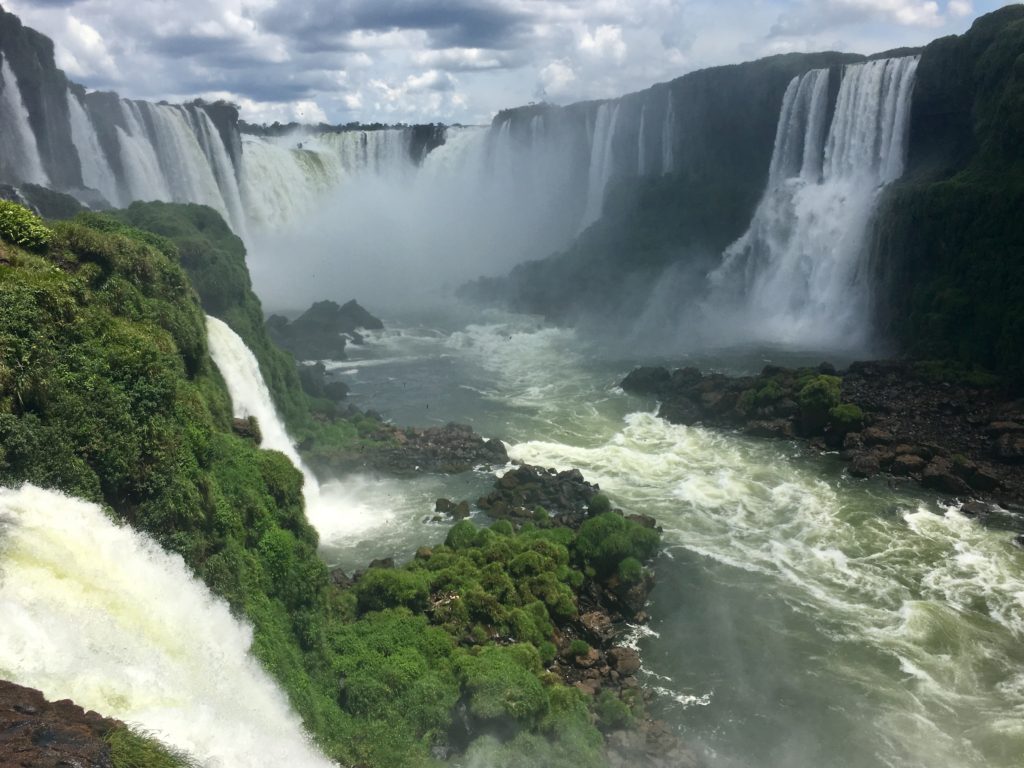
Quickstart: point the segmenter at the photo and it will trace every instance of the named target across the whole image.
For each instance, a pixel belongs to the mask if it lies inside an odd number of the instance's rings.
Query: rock
[[[461,520],[469,517],[470,513],[470,506],[468,501],[464,500],[458,503],[450,513],[452,517],[457,520]]]
[[[429,560],[433,555],[433,548],[426,546],[420,546],[416,551],[415,555],[415,559],[422,560]]]
[[[332,568],[329,573],[329,580],[332,585],[340,588],[345,589],[353,585],[354,581],[347,575],[343,569],[339,568]]]
[[[611,640],[614,635],[614,626],[609,616],[603,612],[597,611],[592,611],[583,614],[580,618],[580,623],[589,634],[601,644],[603,644]]]
[[[982,519],[987,516],[989,512],[989,508],[987,504],[977,501],[972,500],[962,504],[960,508],[961,513],[968,517]]]
[[[255,416],[250,416],[246,418],[234,418],[232,421],[232,431],[241,437],[251,441],[258,446],[262,441],[262,436],[260,427],[258,421]]]
[[[990,492],[998,490],[1003,484],[1000,478],[995,475],[989,469],[979,466],[972,476],[967,480],[971,487],[986,492]]]
[[[954,473],[952,463],[944,458],[939,457],[932,459],[924,469],[922,473],[922,482],[925,487],[951,494],[970,494],[970,489],[966,482]]]
[[[1023,549],[1024,549],[1024,534],[1019,534],[1014,537],[1013,542],[1014,545]]]
[[[634,675],[641,669],[641,660],[639,654],[636,650],[621,646],[617,646],[610,649],[607,654],[610,666],[622,676],[629,676]]]
[[[846,434],[844,438],[843,445],[844,450],[851,451],[856,451],[861,450],[864,446],[864,439],[862,434],[858,432],[852,432]]]
[[[744,432],[749,435],[757,437],[772,438],[782,438],[786,439],[794,437],[793,423],[787,419],[774,419],[772,420],[757,420],[748,422],[744,428]]]
[[[675,390],[693,387],[703,380],[703,376],[699,369],[692,367],[685,367],[674,371],[671,373],[671,387]]]
[[[904,476],[915,475],[919,473],[923,470],[927,463],[924,459],[912,454],[898,454],[892,462],[891,470],[894,474]]]
[[[1024,434],[1024,425],[1014,421],[996,421],[989,424],[985,430],[994,437],[998,437],[1004,434],[1013,433]]]
[[[671,397],[660,405],[658,416],[673,424],[690,426],[701,420],[703,416],[703,411],[699,406],[687,397],[683,396]]]
[[[504,444],[497,439],[485,440],[466,425],[449,424],[442,427],[399,429],[386,425],[382,428],[386,434],[394,437],[394,444],[362,454],[362,458],[377,469],[397,473],[422,472],[461,473],[482,465],[495,467],[507,464],[509,460]]]
[[[587,669],[594,667],[601,660],[601,653],[596,649],[591,646],[586,654],[574,657],[575,664],[579,667]]]
[[[395,569],[395,562],[393,558],[387,557],[389,558],[381,558],[372,560],[367,568],[371,569]]]
[[[628,520],[630,520],[646,528],[652,529],[656,529],[658,528],[656,519],[650,516],[643,514],[631,514],[626,516]]]
[[[444,498],[438,498],[435,503],[435,512],[447,513],[451,512],[455,505],[451,500]]]
[[[629,393],[644,395],[659,395],[670,381],[671,376],[668,370],[663,367],[644,366],[635,369],[629,373],[620,385],[623,390]]]
[[[1013,464],[1024,463],[1024,435],[1008,432],[1001,435],[996,442],[994,453],[995,457],[1004,462]]]
[[[866,445],[889,445],[893,443],[894,439],[891,433],[883,429],[875,427],[870,427],[862,431],[862,437]]]
[[[848,471],[853,477],[866,478],[872,477],[880,472],[880,467],[878,459],[875,455],[868,453],[858,453],[853,457]]]
[[[110,749],[106,741],[107,734],[125,726],[118,721],[104,718],[94,712],[88,712],[68,700],[47,702],[42,692],[0,680],[0,768],[112,768]]]

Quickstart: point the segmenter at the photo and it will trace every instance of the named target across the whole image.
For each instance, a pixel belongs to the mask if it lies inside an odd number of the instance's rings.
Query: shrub
[[[125,727],[117,727],[103,737],[110,749],[110,763],[113,768],[192,768],[199,765],[185,754],[168,747],[152,737],[134,732]]]
[[[617,572],[619,564],[627,558],[633,558],[641,562],[649,560],[656,552],[660,542],[660,534],[655,530],[646,528],[615,513],[607,513],[588,520],[581,526],[575,547],[576,556],[584,563],[593,567],[599,577],[605,578]]]
[[[405,607],[415,610],[425,609],[429,592],[427,579],[424,574],[405,570],[372,568],[365,574],[356,586],[357,607],[361,614],[371,611],[380,611],[388,608]]]
[[[602,493],[598,493],[592,497],[588,505],[590,514],[595,516],[610,512],[612,508],[610,500],[608,496]]]
[[[619,563],[618,570],[619,579],[626,584],[634,584],[640,582],[643,577],[643,567],[640,561],[633,557],[627,557]]]
[[[576,657],[586,656],[590,650],[590,645],[585,641],[581,639],[574,639],[569,646],[569,652],[571,656]]]
[[[864,415],[861,409],[857,406],[853,404],[841,404],[832,408],[829,412],[829,422],[832,429],[836,432],[842,434],[858,431],[863,427],[864,419]]]
[[[450,529],[445,540],[445,545],[455,550],[467,549],[473,546],[477,536],[477,528],[470,520],[464,520],[459,522]]]
[[[603,727],[609,730],[624,727],[630,724],[632,720],[632,714],[627,704],[611,691],[606,690],[601,692],[595,700],[594,709]]]
[[[829,412],[840,403],[841,378],[835,376],[823,375],[818,375],[807,381],[798,394],[798,401],[800,409],[801,426],[805,433],[811,434],[820,433],[829,422]]]
[[[44,250],[52,240],[53,232],[43,222],[40,218],[26,208],[16,203],[0,199],[0,239],[29,250],[39,251]]]

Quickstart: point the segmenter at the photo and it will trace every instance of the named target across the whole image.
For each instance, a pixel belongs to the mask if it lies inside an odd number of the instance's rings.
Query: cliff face
[[[1024,381],[1024,225],[1020,213],[1024,208],[1024,6],[1015,5],[980,18],[966,35],[938,40],[927,47],[922,55],[914,101],[907,176],[890,189],[879,213],[873,256],[880,287],[879,326],[914,356],[954,358],[969,364],[978,364]]]
[[[0,50],[18,81],[31,126],[36,137],[43,166],[53,185],[62,190],[82,187],[81,167],[71,139],[70,124],[66,95],[68,82],[63,72],[55,67],[53,42],[45,36],[23,25],[17,17],[0,8]]]
[[[602,108],[614,112],[614,137],[609,143],[603,213],[569,248],[546,259],[520,265],[506,278],[482,280],[466,288],[463,293],[490,301],[508,302],[513,308],[567,321],[590,313],[598,306],[602,314],[621,311],[635,316],[639,310],[626,306],[648,291],[668,265],[682,262],[701,275],[717,263],[723,249],[744,233],[766,185],[783,95],[792,79],[816,68],[834,69],[829,99],[833,105],[838,92],[839,68],[865,57],[839,53],[788,54],[742,64],[699,71],[610,102],[588,102],[561,108],[540,105],[502,112],[495,118],[496,127],[508,121],[512,135],[528,135],[538,119],[560,122],[561,130],[573,133],[577,189],[586,189],[595,169],[586,137],[599,131]],[[579,216],[584,200],[568,201],[566,217]]]

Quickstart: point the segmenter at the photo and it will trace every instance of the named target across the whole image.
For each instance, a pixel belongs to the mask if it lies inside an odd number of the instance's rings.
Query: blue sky
[[[134,98],[182,100],[197,96],[229,98],[242,106],[243,116],[254,121],[291,120],[484,123],[499,109],[542,99],[558,103],[615,96],[707,66],[738,62],[789,51],[836,50],[871,53],[964,31],[977,16],[1011,3],[981,0],[170,0],[2,0],[4,7],[55,40],[58,62],[73,79],[91,88],[113,90]]]

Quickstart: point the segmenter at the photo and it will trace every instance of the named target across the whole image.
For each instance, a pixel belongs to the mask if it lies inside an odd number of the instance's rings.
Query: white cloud
[[[66,22],[64,44],[57,53],[57,64],[73,77],[86,78],[99,75],[109,78],[118,78],[118,68],[101,35],[96,29],[72,15],[67,15]]]
[[[601,57],[613,58],[616,62],[621,62],[625,59],[627,52],[627,46],[623,39],[622,31],[619,27],[611,25],[600,25],[592,32],[586,29],[581,36],[578,44],[580,51]]]
[[[571,85],[576,81],[576,74],[567,61],[563,59],[549,62],[539,73],[540,85],[543,90],[543,96],[556,98],[566,93]]]
[[[974,11],[972,2],[969,0],[951,0],[948,4],[948,11],[951,16],[959,18],[970,16]]]

